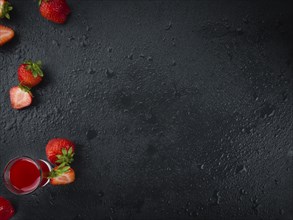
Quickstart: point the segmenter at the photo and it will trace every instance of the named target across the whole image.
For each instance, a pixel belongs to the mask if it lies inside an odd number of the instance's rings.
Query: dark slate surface
[[[292,4],[288,2],[276,3],[239,1],[219,2],[187,1],[183,2],[87,1],[69,1],[73,12],[67,24],[63,26],[53,24],[41,18],[35,1],[13,1],[15,9],[11,21],[0,21],[16,30],[17,36],[11,43],[0,49],[0,127],[0,166],[2,170],[9,159],[22,154],[37,158],[45,158],[45,145],[51,137],[67,137],[78,143],[76,161],[73,166],[76,170],[77,179],[74,184],[64,187],[47,187],[27,196],[16,196],[7,191],[1,181],[0,190],[1,194],[12,201],[18,212],[13,220],[37,220],[156,219],[293,219],[292,181],[292,75],[293,21]],[[33,106],[21,111],[11,110],[8,95],[9,88],[17,84],[16,71],[19,64],[26,59],[43,60],[46,76],[43,84],[33,91],[35,96]]]

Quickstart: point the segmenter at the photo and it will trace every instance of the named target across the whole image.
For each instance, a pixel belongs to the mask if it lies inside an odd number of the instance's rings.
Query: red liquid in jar
[[[41,175],[39,169],[34,162],[28,159],[20,159],[17,161],[11,166],[9,174],[10,174],[10,182],[13,187],[17,190],[21,192],[28,192],[32,191],[37,188],[40,182]]]

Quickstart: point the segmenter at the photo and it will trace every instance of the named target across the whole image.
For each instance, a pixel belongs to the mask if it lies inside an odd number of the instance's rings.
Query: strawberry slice
[[[0,25],[0,46],[4,45],[6,43],[11,40],[14,36],[14,31],[12,29],[2,25]]]
[[[69,184],[73,182],[74,182],[75,178],[75,173],[73,169],[68,166],[61,165],[56,167],[50,172],[50,173],[48,178],[50,179],[50,183],[53,185],[64,185]]]
[[[10,89],[10,97],[11,105],[13,109],[21,109],[31,105],[32,101],[32,95],[29,89],[30,88],[25,87],[20,85],[21,86],[15,86]]]

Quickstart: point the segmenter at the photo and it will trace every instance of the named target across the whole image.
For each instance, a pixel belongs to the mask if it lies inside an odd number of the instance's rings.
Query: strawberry
[[[6,199],[2,197],[0,197],[0,219],[3,220],[7,220],[12,219],[10,218],[14,215],[15,211],[11,203]]]
[[[67,19],[67,17],[70,13],[71,12],[66,0],[39,0],[40,12],[43,17],[55,23],[64,24]]]
[[[30,61],[27,61],[25,62],[19,66],[18,71],[18,79],[21,85],[31,88],[37,85],[42,81],[42,77],[44,76],[43,72],[41,69],[41,65],[42,65],[41,61],[34,62]]]
[[[69,184],[73,182],[74,182],[75,178],[75,173],[73,169],[68,166],[61,165],[56,167],[50,172],[50,174],[48,178],[50,179],[50,183],[53,185],[64,185]]]
[[[14,31],[12,29],[2,25],[0,25],[0,46],[4,45],[6,43],[11,40],[14,36]]]
[[[10,99],[12,108],[17,109],[21,109],[26,107],[30,105],[31,105],[32,101],[32,95],[29,89],[30,88],[24,87],[26,86],[18,85],[20,86],[15,86],[10,89]]]
[[[0,0],[0,18],[5,18],[10,19],[10,17],[9,12],[12,11],[13,8],[10,3],[4,0]]]
[[[64,138],[54,138],[56,139],[51,139],[48,143],[46,147],[46,154],[49,161],[53,164],[59,165],[60,164],[68,165],[73,162],[73,158],[75,149],[75,144],[69,140]]]

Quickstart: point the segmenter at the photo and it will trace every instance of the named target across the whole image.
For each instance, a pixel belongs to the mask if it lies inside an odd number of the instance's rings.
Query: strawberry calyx
[[[50,1],[48,0],[40,0],[38,1],[39,7],[41,5],[43,1],[46,2]]]
[[[9,12],[13,10],[13,8],[9,2],[4,1],[1,5],[1,1],[0,4],[0,18],[4,18],[4,17],[8,19],[10,19],[10,17]]]
[[[50,172],[47,178],[50,179],[55,178],[62,175],[63,174],[69,171],[70,170],[70,166],[68,166],[64,164],[60,164],[60,165],[56,167],[52,170]]]
[[[38,76],[43,77],[44,75],[42,69],[41,71],[42,62],[40,61],[33,62],[31,61],[27,61],[23,63],[26,64],[26,69],[31,71],[34,78],[37,78]]]
[[[70,164],[74,161],[73,156],[74,158],[73,148],[71,147],[67,150],[66,148],[62,148],[62,154],[60,154],[56,155],[57,158],[56,163],[60,163],[61,166],[63,164],[65,166]]]
[[[18,87],[22,90],[28,93],[32,96],[33,96],[30,90],[30,88],[21,84],[19,84]]]

